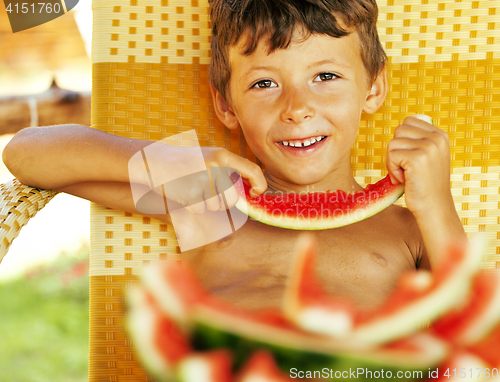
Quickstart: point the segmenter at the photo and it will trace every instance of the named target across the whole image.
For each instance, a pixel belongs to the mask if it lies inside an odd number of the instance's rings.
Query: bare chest
[[[284,289],[296,255],[295,245],[298,237],[302,232],[264,225],[256,221],[248,220],[243,227],[229,236],[206,246],[201,250],[183,254],[183,259],[192,265],[205,288],[218,295],[236,304],[252,308],[280,306]],[[329,293],[350,298],[356,303],[367,307],[381,303],[394,288],[400,274],[405,271],[415,269],[415,264],[404,238],[400,233],[383,229],[380,225],[367,224],[368,221],[341,228],[312,232],[317,240],[316,272],[319,279]]]

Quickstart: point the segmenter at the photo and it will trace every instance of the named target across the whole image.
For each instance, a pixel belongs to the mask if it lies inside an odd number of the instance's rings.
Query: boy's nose
[[[282,121],[288,123],[301,123],[311,119],[314,117],[314,109],[310,106],[308,102],[308,98],[305,91],[295,90],[289,94],[288,94],[284,101],[283,110],[281,117]]]

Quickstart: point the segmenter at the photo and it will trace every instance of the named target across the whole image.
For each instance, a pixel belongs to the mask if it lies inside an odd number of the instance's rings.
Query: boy
[[[293,0],[212,0],[211,5],[212,27],[212,59],[210,73],[215,112],[228,129],[241,128],[251,149],[265,166],[265,173],[255,164],[221,148],[201,148],[207,167],[229,167],[237,169],[250,183],[257,195],[266,191],[287,192],[338,190],[355,191],[362,189],[355,181],[350,168],[350,150],[357,134],[361,113],[375,113],[387,95],[385,56],[376,32],[377,9],[375,1]],[[313,232],[318,242],[318,276],[329,292],[349,298],[368,309],[380,305],[393,289],[400,274],[407,270],[432,269],[449,240],[464,240],[465,235],[454,206],[449,186],[450,161],[447,134],[425,122],[409,116],[396,130],[387,150],[387,165],[392,182],[405,182],[407,209],[393,206],[364,221],[336,229]],[[132,155],[152,142],[127,139],[80,126],[47,127],[21,130],[6,148],[3,155],[4,162],[19,180],[29,185],[67,192],[112,208],[137,213],[130,191],[127,164]],[[249,219],[243,227],[224,239],[183,253],[183,259],[191,263],[205,287],[229,301],[250,308],[279,307],[294,253],[294,244],[300,232],[267,226]],[[209,180],[200,178],[197,186],[183,193],[172,190],[166,197],[186,206],[202,194],[207,201],[183,215],[185,224],[175,227],[177,236],[202,234],[196,225],[224,206],[220,200],[208,199],[211,195]],[[190,149],[169,147],[168,153],[157,159],[171,166],[182,166],[190,157]],[[221,174],[212,182],[216,188],[227,189],[228,175]],[[229,208],[237,202],[235,192],[228,197]],[[169,223],[169,215],[149,215]]]

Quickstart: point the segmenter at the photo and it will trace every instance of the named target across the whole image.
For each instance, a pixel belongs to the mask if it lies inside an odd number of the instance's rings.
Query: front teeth
[[[293,143],[295,142],[282,141],[281,143],[285,146],[298,147],[306,147],[312,144],[320,141],[326,137],[324,136],[318,136],[320,137],[312,138],[309,140],[304,141],[303,143],[297,142]]]

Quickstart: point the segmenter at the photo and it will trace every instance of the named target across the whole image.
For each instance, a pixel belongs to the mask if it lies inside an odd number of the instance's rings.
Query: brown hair
[[[262,38],[268,38],[269,54],[278,49],[285,49],[290,45],[296,26],[302,27],[305,39],[311,34],[325,34],[335,38],[346,36],[354,29],[358,32],[361,45],[361,55],[362,61],[368,73],[368,80],[372,83],[383,68],[387,57],[379,40],[376,25],[378,14],[378,8],[375,0],[209,0],[212,26],[211,53],[211,62],[209,70],[210,80],[216,89],[226,98],[231,72],[229,60],[229,48],[237,43],[242,35],[246,36],[244,48],[244,54],[249,55],[254,52]],[[339,15],[348,30],[342,28],[339,24],[335,15]]]

